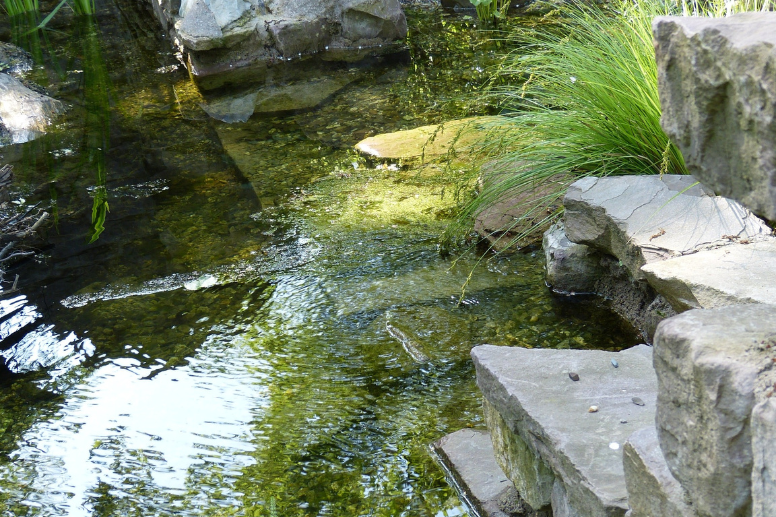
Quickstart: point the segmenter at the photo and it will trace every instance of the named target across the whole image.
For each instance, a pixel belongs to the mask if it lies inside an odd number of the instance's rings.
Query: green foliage
[[[39,8],[38,4],[38,0],[4,0],[4,5],[6,13],[11,17],[17,16],[25,13],[32,12],[37,13]]]
[[[510,0],[469,0],[474,5],[479,19],[483,21],[488,21],[505,16],[507,10],[510,4]]]
[[[464,210],[458,224],[450,229],[449,239],[467,226],[472,218],[494,204],[516,199],[515,208],[521,215],[508,230],[516,236],[515,242],[536,233],[561,214],[560,199],[570,183],[585,175],[687,173],[681,153],[669,140],[660,127],[660,109],[651,26],[654,17],[662,14],[718,16],[746,9],[765,9],[770,4],[753,1],[726,5],[722,0],[700,3],[667,4],[661,0],[644,0],[639,2],[623,1],[610,7],[573,1],[548,13],[534,27],[513,27],[506,37],[513,48],[495,74],[489,92],[511,118],[512,131],[484,146],[483,151],[488,160],[489,177],[478,196]]]

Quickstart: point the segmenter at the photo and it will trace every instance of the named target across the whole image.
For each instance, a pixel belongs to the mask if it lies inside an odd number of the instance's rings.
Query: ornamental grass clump
[[[483,147],[488,173],[476,198],[465,208],[452,235],[488,207],[515,199],[513,211],[519,215],[511,225],[498,231],[513,234],[513,243],[535,234],[561,215],[561,199],[570,183],[586,175],[686,174],[687,170],[681,154],[661,129],[656,65],[652,39],[651,22],[656,15],[678,15],[722,16],[743,10],[770,9],[770,4],[707,2],[694,4],[665,2],[661,0],[640,0],[600,6],[571,1],[550,12],[530,28],[514,26],[505,37],[514,50],[506,56],[494,77],[488,92],[503,109],[511,129]]]

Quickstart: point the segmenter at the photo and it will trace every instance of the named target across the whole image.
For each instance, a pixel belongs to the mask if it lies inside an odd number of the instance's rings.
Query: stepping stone
[[[483,345],[473,348],[472,354],[477,374],[477,382],[487,402],[495,408],[509,427],[536,457],[549,467],[565,490],[569,507],[583,517],[612,517],[624,515],[628,508],[622,458],[622,446],[630,434],[655,423],[656,379],[651,360],[651,347],[641,345],[619,353],[590,350],[543,350]],[[570,372],[578,373],[580,380],[575,382],[568,377]],[[633,397],[641,398],[646,406],[633,404]],[[598,406],[598,412],[588,412],[590,406]],[[612,368],[613,357],[618,362],[619,368]]]
[[[696,517],[691,505],[685,501],[685,493],[678,481],[673,477],[663,456],[658,440],[657,431],[653,425],[636,432],[629,437],[623,448],[623,461],[625,480],[629,495],[630,517]]]
[[[636,281],[643,279],[645,274],[640,269],[643,265],[730,243],[730,239],[748,239],[758,236],[769,235],[773,232],[765,223],[735,201],[715,196],[689,176],[670,175],[650,176],[590,177],[580,179],[571,185],[564,199],[566,234],[572,242],[587,245],[616,257]]]
[[[460,497],[466,505],[475,510],[481,517],[512,517],[514,510],[521,507],[521,502],[513,486],[496,462],[490,436],[487,431],[479,430],[463,429],[450,434],[433,443],[432,447],[447,473],[452,479]],[[518,515],[545,517],[551,516],[529,511]]]
[[[719,248],[642,266],[642,271],[650,285],[667,299],[678,313],[693,308],[715,308],[730,305],[758,303],[776,304],[776,239],[769,238],[764,240],[747,244],[736,243]]]
[[[488,131],[492,130],[497,131],[504,119],[500,117],[472,117],[466,119],[451,121],[438,125],[431,125],[419,127],[414,129],[377,135],[364,139],[356,145],[356,149],[363,153],[376,158],[389,159],[409,159],[427,157],[437,157],[453,151],[459,153],[466,152],[472,145],[486,141]]]

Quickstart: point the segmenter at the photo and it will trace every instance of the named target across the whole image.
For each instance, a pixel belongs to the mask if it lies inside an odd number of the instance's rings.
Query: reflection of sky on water
[[[113,500],[125,499],[133,508],[151,512],[163,509],[192,510],[198,506],[212,507],[208,487],[198,484],[217,472],[220,492],[234,503],[233,483],[245,466],[252,464],[253,436],[252,423],[267,404],[267,391],[261,382],[266,366],[253,355],[250,349],[232,344],[230,349],[212,341],[184,367],[156,372],[163,367],[142,368],[134,357],[118,359],[101,367],[90,377],[70,391],[67,401],[54,418],[36,423],[24,436],[13,456],[13,471],[29,486],[24,505],[45,508],[45,515],[91,516],[101,486],[107,486]]]

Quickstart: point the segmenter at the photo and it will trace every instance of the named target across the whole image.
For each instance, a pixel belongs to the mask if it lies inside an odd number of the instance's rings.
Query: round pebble
[[[590,406],[588,410],[589,413],[593,413],[598,412],[599,409],[598,406],[592,405],[594,406]]]
[[[614,368],[618,368],[619,366],[618,362],[614,359],[611,359],[611,363]]]
[[[609,445],[609,448],[613,450],[618,450],[620,447],[619,443],[615,442],[611,442]]]
[[[645,406],[645,402],[640,398],[638,397],[634,397],[633,396],[632,401],[635,405],[641,406]]]
[[[578,374],[574,372],[571,372],[567,375],[569,375],[569,378],[573,381],[579,381],[580,378]]]

